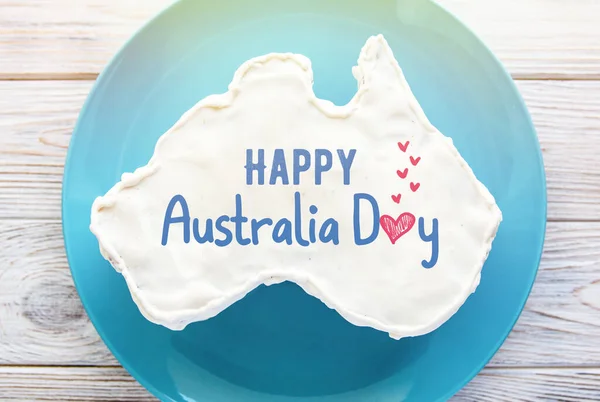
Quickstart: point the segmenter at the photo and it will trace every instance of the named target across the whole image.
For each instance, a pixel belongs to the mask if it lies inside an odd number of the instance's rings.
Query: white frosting
[[[124,276],[134,300],[145,318],[174,330],[183,329],[187,324],[213,317],[260,285],[292,280],[353,324],[387,332],[394,338],[422,335],[437,328],[455,313],[479,284],[480,274],[501,220],[501,213],[489,191],[479,182],[450,139],[442,135],[428,120],[411,91],[385,39],[381,35],[367,39],[353,73],[358,82],[358,92],[348,104],[341,107],[316,97],[312,89],[312,72],[309,59],[298,54],[270,54],[247,61],[237,71],[227,93],[208,96],[183,115],[177,123],[159,139],[149,164],[127,174],[104,196],[93,202],[90,229],[97,236],[103,256]],[[214,240],[226,238],[213,225],[220,215],[235,216],[236,194],[241,195],[243,214],[249,220],[241,226],[244,238],[252,238],[250,219],[272,218],[273,224],[285,217],[292,223],[292,245],[273,240],[273,226],[264,226],[257,231],[259,244],[239,245],[232,221],[222,224],[232,231],[233,242],[222,248],[211,242],[197,243],[190,223],[191,241],[184,242],[184,223],[170,224],[167,245],[161,244],[167,206],[176,194],[184,196],[192,220],[198,217],[200,234],[204,234],[206,219],[212,219]],[[381,215],[391,215],[379,227],[379,235],[369,244],[355,245],[355,193],[368,193],[376,200]],[[295,236],[294,193],[300,192],[303,238],[309,240],[309,218],[316,220],[317,241],[302,247]],[[256,162],[259,148],[264,150],[265,184],[257,185],[258,173],[253,171],[253,184],[248,184],[245,166],[247,149],[251,149]],[[269,185],[274,149],[283,149],[290,183]],[[311,167],[300,174],[300,184],[293,184],[293,149],[305,149],[311,153]],[[315,185],[315,148],[332,151],[332,168],[322,173],[322,184]],[[438,220],[439,253],[434,267],[425,269],[422,262],[432,260],[433,244],[418,233],[422,216],[424,236],[432,233],[433,218]],[[320,241],[318,235],[322,223],[330,217],[339,223],[339,244]],[[374,229],[373,209],[366,200],[360,201],[360,231],[365,238]],[[336,150],[356,150],[349,172],[349,185]],[[414,216],[414,226],[405,232],[412,219],[406,214],[398,225],[392,221],[407,211]],[[383,229],[386,224],[390,232],[403,231],[401,238],[389,237]],[[172,211],[175,217],[182,216],[181,203]],[[316,214],[309,213],[310,204],[319,208]]]

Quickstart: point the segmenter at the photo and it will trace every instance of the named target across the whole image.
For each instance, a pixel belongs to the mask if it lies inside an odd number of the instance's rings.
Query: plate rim
[[[525,112],[525,121],[527,128],[533,133],[536,155],[538,161],[537,168],[540,172],[543,220],[540,230],[541,234],[538,240],[539,246],[535,256],[535,268],[532,273],[532,279],[507,329],[497,344],[492,347],[484,359],[467,375],[463,381],[458,383],[437,401],[444,401],[450,399],[476,377],[490,361],[507,339],[521,315],[537,277],[546,238],[547,222],[547,180],[544,161],[537,131],[528,108],[514,80],[504,65],[479,36],[472,29],[453,13],[435,0],[409,0],[413,2],[425,4],[436,9],[444,14],[446,18],[451,20],[479,47],[478,51],[484,52],[497,67],[518,101],[518,107]],[[70,180],[69,169],[73,155],[73,142],[81,128],[83,119],[105,76],[109,76],[117,64],[117,60],[128,51],[133,41],[144,33],[151,26],[185,0],[176,0],[156,13],[133,32],[106,63],[92,85],[80,110],[69,142],[63,170],[61,197],[61,226],[64,246],[70,273],[76,290],[83,306],[96,332],[114,357],[131,376],[150,393],[162,401],[178,402],[156,388],[153,383],[142,376],[115,349],[103,330],[97,326],[96,321],[82,293],[73,268],[65,221],[66,211],[66,198]]]

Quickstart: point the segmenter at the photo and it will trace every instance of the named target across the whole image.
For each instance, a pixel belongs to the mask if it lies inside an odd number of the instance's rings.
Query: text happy
[[[210,243],[222,248],[234,242],[243,246],[259,246],[262,238],[266,236],[276,243],[306,247],[318,242],[340,245],[339,222],[334,217],[318,218],[318,205],[303,206],[300,193],[296,191],[294,195],[294,217],[248,217],[243,214],[243,200],[241,194],[232,194],[232,204],[228,209],[233,209],[233,213],[226,213],[220,216],[200,219],[191,217],[188,204],[184,196],[179,194],[173,196],[166,208],[162,229],[161,244],[167,246],[169,239],[169,233],[175,230],[181,230],[184,243],[189,243],[192,238],[199,244]],[[343,171],[343,184],[347,186],[351,184],[351,168],[356,156],[356,149],[345,150],[339,149],[332,151],[325,149],[316,149],[312,152],[305,149],[293,149],[291,161],[286,161],[284,149],[274,149],[269,170],[267,166],[264,149],[253,150],[249,149],[245,153],[246,159],[244,167],[246,185],[297,185],[306,180],[312,180],[315,185],[322,185],[324,176],[337,162]],[[383,228],[393,244],[417,223],[413,214],[406,212],[395,218],[381,214],[377,200],[371,194],[356,192],[348,202],[353,202],[353,215],[337,218],[351,220],[353,224],[353,243],[358,246],[365,246],[375,241]],[[418,220],[418,233],[421,240],[431,245],[431,253],[428,259],[422,261],[423,268],[431,268],[437,263],[439,249],[438,219],[432,219],[430,233],[426,234],[425,219],[421,216]],[[361,216],[372,216],[372,222],[366,227],[361,227]]]

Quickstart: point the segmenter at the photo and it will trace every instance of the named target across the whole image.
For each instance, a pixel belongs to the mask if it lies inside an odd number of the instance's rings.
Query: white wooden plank
[[[513,331],[491,363],[497,366],[512,366],[517,365],[534,366],[600,365],[600,323],[598,319],[600,306],[600,223],[589,223],[557,222],[548,224],[544,252],[537,277],[526,307]]]
[[[47,78],[69,78],[82,79],[94,77],[118,49],[139,27],[174,0],[51,0],[1,0],[0,5],[0,78],[8,79]],[[446,8],[463,20],[490,46],[516,78],[570,78],[579,79],[600,78],[600,25],[596,22],[600,12],[600,3],[594,0],[578,0],[569,2],[540,0],[505,0],[500,3],[495,0],[437,0]]]
[[[63,78],[89,79],[95,77],[126,40],[148,20],[164,8],[171,4],[174,0],[80,0],[0,0],[0,29],[0,79]]]
[[[3,249],[0,256],[0,363],[35,364],[117,364],[100,339],[85,313],[73,284],[65,257],[60,223],[45,221],[0,221],[0,243]]]
[[[121,367],[0,367],[0,401],[76,401],[123,402],[130,401],[134,402],[151,401],[157,401]]]
[[[600,220],[600,165],[597,161],[600,150],[600,95],[600,82],[546,81],[518,81],[518,87],[526,102],[536,128],[542,150],[547,178],[548,206],[548,220]]]
[[[4,401],[31,401],[35,400],[54,401],[152,401],[156,400],[120,367],[0,367],[0,399]],[[600,368],[566,369],[531,368],[510,370],[488,368],[483,370],[479,375],[453,398],[451,402],[509,402],[532,401],[596,401],[600,399]]]
[[[529,368],[525,369],[485,369],[451,400],[454,402],[511,402],[568,401],[579,402],[600,400],[600,369],[596,368],[549,369],[537,368]]]
[[[72,283],[62,245],[60,222],[35,220],[31,221],[0,220],[0,244],[4,245],[0,259],[0,364],[27,365],[113,365],[117,364],[100,340],[83,311]],[[491,363],[495,367],[530,366],[600,365],[600,326],[597,321],[600,306],[600,222],[556,222],[549,224],[545,253],[537,280],[526,308],[514,331]]]
[[[600,78],[600,27],[597,18],[600,13],[600,2],[593,0],[556,1],[538,0],[511,0],[507,1],[489,0],[437,0],[437,2],[457,16],[481,38],[499,58],[515,78],[558,78],[595,79]]]
[[[0,217],[27,217],[56,218],[60,217],[60,194],[65,157],[73,127],[82,104],[91,86],[91,82],[63,81],[59,82],[0,82]]]
[[[64,161],[71,133],[79,111],[91,86],[92,82],[62,81],[26,82],[22,81],[0,81],[0,218],[43,218],[56,219],[60,217],[60,193]],[[596,162],[600,150],[600,99],[597,95],[600,91],[600,81],[520,81],[519,85],[535,122],[543,151],[548,178],[549,208],[548,215],[550,220],[600,220],[600,165]]]

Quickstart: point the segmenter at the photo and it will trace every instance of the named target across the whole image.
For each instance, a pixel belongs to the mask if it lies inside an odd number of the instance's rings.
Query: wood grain
[[[0,17],[0,79],[63,79],[72,77],[82,79],[94,78],[124,42],[150,18],[173,2],[173,0],[146,0],[142,2],[135,0],[105,1],[101,0],[41,0],[25,1],[2,1],[2,10]]]
[[[569,1],[568,6],[562,1],[532,0],[512,0],[499,2],[495,0],[437,0],[437,2],[457,16],[483,40],[505,65],[515,78],[524,79],[600,79],[600,43],[597,39],[600,35],[600,26],[597,22],[597,17],[600,13],[600,2],[593,0],[581,0]]]
[[[525,309],[513,331],[491,363],[497,366],[600,366],[600,325],[598,318],[600,311],[600,223],[557,222],[548,224],[544,252],[537,277]]]
[[[0,257],[0,363],[15,365],[113,365],[117,364],[98,337],[82,308],[72,283],[62,245],[60,222],[38,220],[28,221],[0,220],[0,242],[5,250]],[[490,365],[498,367],[529,366],[600,366],[600,326],[597,321],[600,307],[600,222],[557,222],[549,224],[545,251],[539,274],[526,308],[514,330]]]
[[[0,367],[0,399],[4,401],[100,401],[104,402],[131,401],[152,401],[156,400],[120,367]],[[526,401],[571,401],[576,402],[600,400],[600,369],[564,369],[532,368],[511,370],[487,368],[453,398],[451,402],[503,402]]]
[[[0,367],[0,401],[66,401],[139,402],[156,400],[121,367]]]
[[[92,82],[66,81],[47,81],[43,82],[3,81],[0,85],[0,218],[58,219],[60,215],[60,194],[64,161],[72,130],[80,108],[91,87]],[[550,220],[600,220],[600,166],[597,162],[597,156],[600,151],[600,99],[597,95],[600,91],[600,81],[520,81],[518,85],[527,103],[538,131],[547,172],[549,209],[548,216]]]
[[[60,194],[65,156],[74,124],[82,104],[91,86],[89,82],[62,81],[58,82],[0,82],[0,217],[19,217],[60,218]]]
[[[66,260],[60,224],[46,221],[11,221],[0,221],[0,242],[4,250],[0,254],[0,364],[116,364],[89,321],[74,287]]]
[[[171,4],[173,0],[125,0],[108,2],[104,0],[11,0],[4,0],[0,17],[0,79],[89,79],[94,77],[134,32],[160,10]],[[476,32],[492,49],[516,78],[544,78],[583,79],[600,78],[600,25],[596,22],[600,12],[600,2],[593,0],[570,1],[567,8],[563,1],[531,0],[504,0],[499,6],[496,0],[437,0],[440,4],[455,14]]]
[[[502,402],[529,401],[533,402],[546,401],[568,401],[579,402],[600,400],[600,369],[596,368],[549,369],[537,368],[527,368],[510,370],[502,369],[485,369],[451,400],[454,402]]]
[[[600,111],[600,82],[538,81],[517,82],[531,114],[540,140],[547,177],[548,207],[548,220],[600,220],[600,166],[597,162],[600,149],[600,123],[598,119]]]

